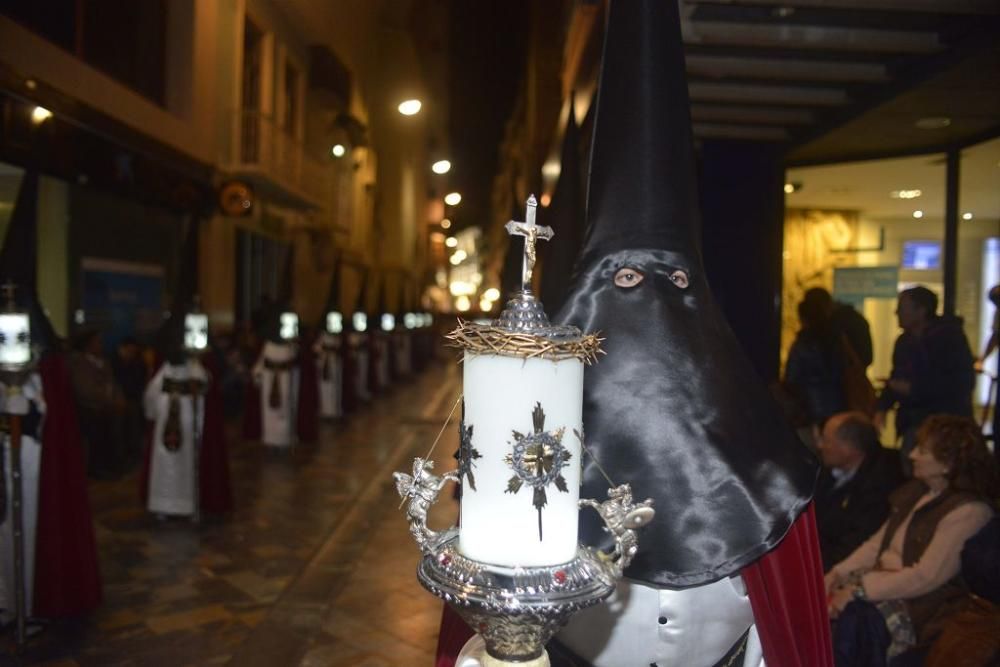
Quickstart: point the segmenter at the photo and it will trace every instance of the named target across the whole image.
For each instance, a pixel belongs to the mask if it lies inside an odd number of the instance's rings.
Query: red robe
[[[798,518],[779,546],[740,572],[751,600],[756,626],[762,645],[767,667],[833,667],[830,626],[827,610],[825,590],[813,508],[810,503],[809,509]],[[445,605],[439,637],[435,667],[452,667],[461,649],[473,633],[457,614]]]
[[[102,588],[76,408],[64,356],[57,352],[48,352],[39,364],[46,410],[42,436],[34,583],[34,616],[49,618],[80,615],[96,608],[102,602]]]
[[[210,377],[205,397],[205,406],[204,423],[199,461],[198,474],[200,510],[207,514],[224,514],[233,510],[233,502],[228,461],[228,450],[225,432],[224,416],[221,392],[213,378],[218,377],[215,366],[210,355],[206,355],[200,360]],[[148,500],[150,465],[152,454],[151,430],[145,451],[144,464],[139,478],[140,488],[140,500],[145,507]]]

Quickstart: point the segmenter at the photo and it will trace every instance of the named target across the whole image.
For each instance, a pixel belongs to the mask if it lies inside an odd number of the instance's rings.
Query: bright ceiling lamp
[[[412,116],[417,114],[421,109],[422,105],[419,99],[410,99],[402,102],[397,107],[400,114],[407,116]]]
[[[443,160],[439,160],[433,163],[431,167],[432,171],[437,174],[445,174],[449,172],[451,168],[451,164],[449,160]]]

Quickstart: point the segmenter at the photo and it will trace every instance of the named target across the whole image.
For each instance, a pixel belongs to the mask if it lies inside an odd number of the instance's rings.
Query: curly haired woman
[[[838,619],[834,632],[835,657],[838,665],[881,664],[916,645],[926,644],[938,632],[942,621],[967,601],[966,588],[960,576],[960,553],[967,539],[977,533],[993,516],[998,484],[996,465],[986,446],[978,426],[969,418],[935,414],[926,420],[917,433],[917,447],[910,453],[915,478],[895,491],[890,499],[892,510],[887,522],[870,538],[825,575],[831,617]]]

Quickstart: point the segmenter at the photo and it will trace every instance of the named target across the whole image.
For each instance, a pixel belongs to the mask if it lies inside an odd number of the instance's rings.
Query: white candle
[[[465,556],[476,561],[509,567],[558,565],[576,557],[578,534],[578,508],[581,462],[583,363],[578,357],[559,360],[465,353],[464,363],[465,427],[472,427],[471,447],[479,454],[470,458],[475,490],[468,475],[463,475],[459,550]],[[527,473],[516,492],[508,491],[509,483],[519,475],[510,461],[517,440],[512,431],[530,437],[535,433],[533,414],[537,404],[544,414],[543,432],[558,438],[560,448],[546,447],[541,455],[551,457],[568,455],[563,466],[558,469],[565,491],[560,490],[554,478],[544,485],[545,505],[539,512],[534,503],[535,490],[531,483],[532,475],[538,474],[538,466],[526,464]]]

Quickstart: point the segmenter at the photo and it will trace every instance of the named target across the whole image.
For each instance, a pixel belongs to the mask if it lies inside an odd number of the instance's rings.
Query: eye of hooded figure
[[[614,284],[619,287],[627,288],[631,288],[636,286],[643,281],[644,277],[643,273],[635,269],[627,267],[623,267],[617,271],[614,277]]]
[[[689,284],[688,276],[685,271],[679,269],[674,271],[670,274],[669,279],[678,287],[682,289],[686,288]]]

